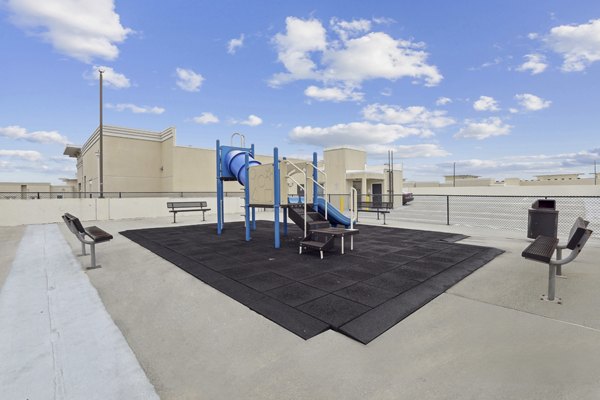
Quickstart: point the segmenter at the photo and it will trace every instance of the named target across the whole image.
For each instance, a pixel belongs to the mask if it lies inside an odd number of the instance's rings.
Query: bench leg
[[[87,255],[85,245],[82,241],[81,245],[82,247],[82,252],[81,256],[83,256]]]
[[[387,214],[383,213],[383,222],[384,220],[383,224],[386,225],[386,215]]]
[[[556,275],[559,279],[560,278],[566,279],[566,276],[562,274],[562,265],[558,265],[556,268]],[[561,260],[562,258],[562,250],[561,248],[557,248],[556,250],[557,254],[556,258],[557,260]]]
[[[173,212],[173,223],[176,223],[176,212]]]
[[[203,212],[203,223],[205,220],[205,211],[201,211]]]
[[[556,272],[556,265],[550,264],[549,265],[548,290],[547,295],[543,295],[541,299],[546,301],[555,302],[561,304],[561,298],[555,298],[555,294]]]
[[[91,244],[90,246],[91,250],[91,265],[86,269],[93,269],[102,267],[100,265],[96,265],[96,259],[95,248],[95,244]]]

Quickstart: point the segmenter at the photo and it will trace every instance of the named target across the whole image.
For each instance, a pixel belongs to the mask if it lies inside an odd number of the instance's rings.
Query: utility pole
[[[100,69],[99,70],[99,130],[99,187],[100,193],[99,197],[103,198],[104,191],[103,180],[103,123],[103,76],[104,70]]]
[[[456,179],[456,164],[454,161],[453,166],[453,187],[455,187]]]

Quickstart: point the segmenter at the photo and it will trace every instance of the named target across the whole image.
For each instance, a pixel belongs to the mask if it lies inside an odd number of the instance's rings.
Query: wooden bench
[[[95,245],[99,243],[110,241],[114,236],[95,226],[84,228],[79,219],[69,213],[65,213],[62,218],[71,232],[75,235],[82,245],[82,256],[87,256],[85,246],[86,244],[90,246],[91,260],[91,265],[85,269],[88,269],[100,268],[101,266],[96,264]]]
[[[358,213],[362,212],[377,213],[377,220],[381,219],[379,218],[380,214],[383,215],[383,224],[386,225],[386,214],[390,213],[390,209],[378,209],[380,208],[372,209],[359,209],[361,208],[357,209],[357,221],[355,222],[358,222]]]
[[[205,221],[205,212],[211,210],[210,208],[206,208],[208,203],[204,201],[190,201],[188,202],[167,202],[167,208],[170,208],[169,212],[173,213],[173,223],[176,223],[176,214],[179,212],[202,211],[203,215],[203,221]]]
[[[569,238],[566,245],[559,245],[559,239],[540,235],[522,252],[522,257],[535,261],[544,263],[549,265],[548,291],[547,295],[542,295],[542,300],[555,301],[561,304],[561,298],[555,299],[555,286],[556,276],[562,276],[562,265],[568,264],[576,258],[579,254],[592,233],[592,230],[586,228],[590,222],[578,217],[570,231]],[[568,249],[572,251],[567,258],[562,259],[562,249]],[[556,260],[552,258],[556,250]]]

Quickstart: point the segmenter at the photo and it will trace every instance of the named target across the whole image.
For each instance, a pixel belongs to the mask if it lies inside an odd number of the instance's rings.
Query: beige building
[[[64,185],[55,185],[45,182],[0,182],[0,191],[3,199],[27,199],[71,197],[76,190],[76,179],[62,178]]]
[[[214,193],[216,189],[216,149],[208,149],[176,146],[176,129],[171,127],[159,132],[132,129],[105,125],[103,129],[103,155],[104,193],[117,192],[207,192]],[[390,173],[385,166],[366,166],[366,154],[364,150],[343,147],[324,150],[324,159],[318,164],[325,167],[327,192],[334,194],[347,194],[353,186],[362,194],[370,195],[374,193],[386,194],[390,188],[389,181]],[[77,191],[83,193],[99,191],[99,129],[97,128],[82,146],[67,145],[64,154],[77,159]],[[399,195],[402,190],[402,170],[395,170],[393,176],[393,186]],[[241,186],[236,182],[224,182],[226,192],[240,192]],[[256,159],[262,163],[272,163],[272,156],[256,154]],[[323,181],[323,174],[318,180]],[[312,156],[308,153],[307,160]]]

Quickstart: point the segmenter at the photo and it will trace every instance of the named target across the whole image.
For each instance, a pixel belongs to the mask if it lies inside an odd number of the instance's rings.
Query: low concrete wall
[[[167,201],[207,201],[207,207],[211,209],[206,215],[216,215],[216,198],[146,198],[66,199],[14,200],[0,200],[0,226],[14,226],[32,224],[62,222],[61,216],[67,212],[79,217],[81,221],[112,220],[134,218],[151,218],[171,215],[166,206]],[[241,199],[234,197],[224,198],[225,212],[229,214],[238,214],[243,212],[240,207],[244,204]]]
[[[470,195],[517,196],[600,196],[600,186],[569,186],[557,185],[553,186],[547,185],[542,186],[529,186],[525,187],[519,186],[499,186],[477,187],[416,187],[406,189],[416,195],[425,195],[429,194],[434,195]]]

